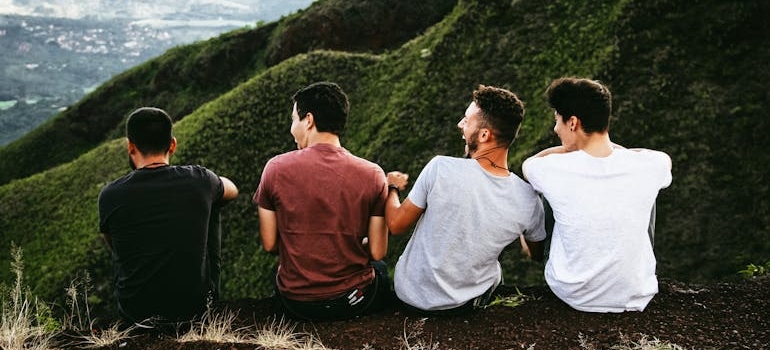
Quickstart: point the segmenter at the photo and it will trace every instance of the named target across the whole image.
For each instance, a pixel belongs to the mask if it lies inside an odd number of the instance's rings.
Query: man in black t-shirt
[[[159,322],[185,322],[203,313],[209,293],[216,295],[218,291],[220,231],[219,226],[219,206],[237,197],[238,189],[229,179],[217,175],[204,167],[196,165],[170,166],[169,159],[176,149],[176,140],[171,134],[172,120],[162,109],[145,107],[132,111],[126,123],[126,131],[129,161],[133,171],[105,186],[99,196],[99,227],[112,253],[115,270],[115,293],[121,318],[132,323],[144,322],[149,319]]]

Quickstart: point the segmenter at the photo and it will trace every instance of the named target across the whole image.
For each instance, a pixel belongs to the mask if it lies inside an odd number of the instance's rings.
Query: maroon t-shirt
[[[278,289],[285,297],[295,300],[321,300],[335,298],[350,290],[368,285],[374,277],[367,246],[362,245],[362,239],[367,236],[370,216],[384,216],[384,209],[387,196],[387,186],[384,172],[378,165],[353,155],[344,148],[322,143],[276,156],[267,163],[263,171],[261,181],[253,199],[260,207],[276,212],[278,236],[279,267],[277,278]]]

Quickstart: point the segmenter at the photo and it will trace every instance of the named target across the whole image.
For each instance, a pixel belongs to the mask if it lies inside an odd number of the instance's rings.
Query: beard
[[[478,147],[478,138],[480,131],[481,130],[476,130],[470,135],[470,139],[466,139],[465,152],[465,158],[472,158],[472,154],[473,154],[477,151]]]

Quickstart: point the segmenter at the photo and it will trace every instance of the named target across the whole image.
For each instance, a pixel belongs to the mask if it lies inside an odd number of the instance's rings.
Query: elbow
[[[403,225],[399,225],[390,223],[387,224],[389,232],[393,235],[400,235],[406,232],[408,228],[409,227],[404,227]]]
[[[386,225],[389,232],[393,235],[400,235],[404,233],[409,229],[410,225],[406,225],[392,215],[389,218],[386,213]]]
[[[386,252],[384,251],[378,251],[376,252],[370,252],[370,256],[373,261],[379,261],[384,259],[386,255]]]
[[[262,243],[263,249],[265,252],[272,253],[276,252],[277,248],[277,244],[274,242],[270,242],[263,240]]]

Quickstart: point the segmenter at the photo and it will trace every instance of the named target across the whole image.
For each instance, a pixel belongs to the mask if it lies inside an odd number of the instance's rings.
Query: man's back
[[[306,301],[327,299],[339,296],[343,292],[369,284],[374,276],[367,247],[361,243],[367,235],[370,216],[384,216],[384,201],[386,190],[384,174],[379,166],[350,154],[344,148],[322,143],[277,156],[267,164],[255,199],[261,208],[275,211],[280,240],[278,245],[280,264],[277,281],[278,287],[282,294],[294,300]]]
[[[116,294],[123,314],[137,322],[151,316],[160,316],[169,320],[185,319],[200,312],[205,305],[206,294],[210,287],[207,256],[208,228],[212,206],[221,200],[224,191],[222,183],[215,174],[199,166],[164,166],[156,168],[139,169],[105,186],[99,198],[100,231],[109,234],[116,272]]]
[[[578,310],[598,312],[619,312],[627,310],[643,310],[649,301],[657,292],[657,280],[655,274],[655,259],[647,231],[652,207],[659,190],[671,182],[668,156],[660,152],[616,149],[607,157],[593,157],[582,151],[577,151],[529,159],[526,165],[527,177],[535,189],[543,193],[553,210],[555,223],[549,258],[546,267],[546,281],[557,296]]]
[[[457,307],[470,299],[480,295],[499,282],[501,269],[497,259],[503,249],[523,233],[531,240],[538,241],[544,238],[542,203],[529,185],[512,173],[507,178],[488,174],[475,160],[438,156],[426,165],[409,194],[409,199],[417,206],[426,210],[417,223],[413,235],[398,262],[395,274],[395,287],[398,297],[405,302],[423,310],[440,310]]]

